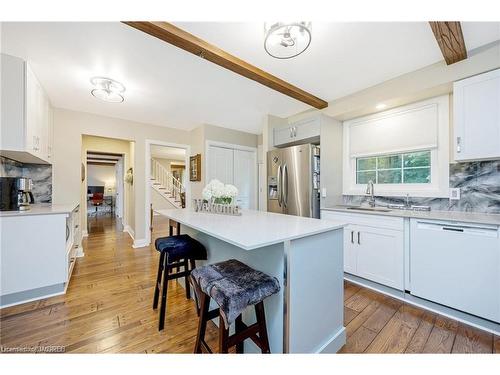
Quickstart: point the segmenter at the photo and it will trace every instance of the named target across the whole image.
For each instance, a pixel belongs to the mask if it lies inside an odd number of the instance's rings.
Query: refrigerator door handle
[[[282,186],[283,184],[282,191],[282,197],[283,205],[286,209],[288,201],[288,169],[287,164],[284,164],[283,171]]]
[[[279,207],[281,207],[282,203],[282,195],[281,176],[281,165],[279,165],[277,171],[277,196]]]

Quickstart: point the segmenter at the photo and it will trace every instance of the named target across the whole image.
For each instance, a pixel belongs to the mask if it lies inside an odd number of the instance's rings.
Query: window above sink
[[[366,184],[371,180],[376,184],[406,184],[410,183],[427,184],[431,183],[431,150],[422,151],[379,156],[356,158],[356,184]]]
[[[367,116],[343,122],[343,195],[365,195],[367,181],[372,180],[375,185],[375,196],[404,196],[409,195],[413,197],[449,197],[449,146],[450,142],[449,95],[444,95]]]

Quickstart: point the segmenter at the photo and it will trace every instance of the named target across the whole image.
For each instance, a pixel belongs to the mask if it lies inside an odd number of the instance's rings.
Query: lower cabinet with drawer
[[[351,274],[400,290],[404,290],[404,218],[386,217],[358,214],[348,214],[332,211],[322,211],[322,218],[327,219],[347,221],[349,225],[344,228],[344,272]]]

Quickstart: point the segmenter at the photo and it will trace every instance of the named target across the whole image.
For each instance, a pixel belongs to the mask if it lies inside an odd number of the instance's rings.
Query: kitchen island
[[[196,212],[186,209],[157,210],[157,212],[181,224],[181,233],[187,233],[202,243],[207,248],[208,258],[206,262],[198,262],[197,266],[213,263],[229,259],[237,259],[252,267],[278,279],[281,288],[279,292],[265,300],[266,319],[271,351],[273,353],[335,353],[345,344],[345,330],[343,326],[343,228],[346,223],[329,221],[250,210],[243,210],[242,216],[233,216]],[[243,314],[244,323],[251,324],[255,322],[253,309],[247,309]],[[245,352],[257,352],[258,348],[249,340],[245,341]]]

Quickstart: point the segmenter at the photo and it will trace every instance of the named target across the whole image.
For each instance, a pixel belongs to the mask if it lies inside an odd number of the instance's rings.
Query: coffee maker
[[[30,178],[18,177],[0,177],[0,211],[11,211],[18,210],[23,211],[31,209],[29,205],[34,203],[34,198],[32,192],[32,181]]]

